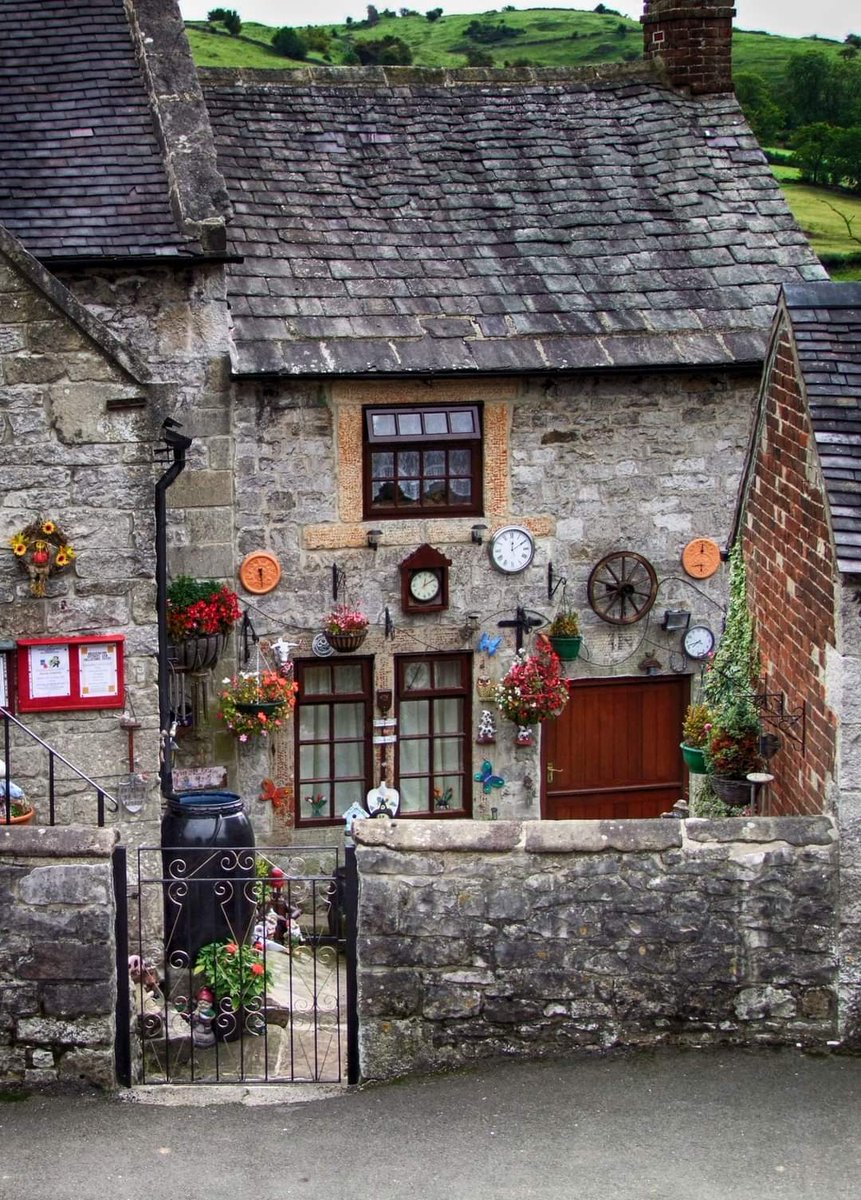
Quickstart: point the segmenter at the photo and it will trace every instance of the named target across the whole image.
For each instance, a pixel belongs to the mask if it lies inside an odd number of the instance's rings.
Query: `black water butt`
[[[239,794],[225,791],[182,792],[168,801],[161,825],[163,872],[165,947],[167,965],[178,968],[193,967],[200,948],[211,942],[231,940],[241,943],[247,939],[254,917],[255,843],[253,829]]]

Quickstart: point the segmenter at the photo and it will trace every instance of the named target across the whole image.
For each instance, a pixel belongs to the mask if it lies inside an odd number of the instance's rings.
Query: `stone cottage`
[[[385,775],[411,817],[657,816],[686,786],[678,751],[680,717],[722,616],[723,575],[696,547],[725,542],[778,287],[825,277],[788,210],[730,89],[730,8],[652,0],[644,19],[645,61],[616,69],[439,72],[405,69],[195,72],[174,0],[8,0],[0,9],[0,255],[0,362],[5,442],[15,457],[2,494],[6,539],[38,515],[61,522],[78,555],[37,599],[11,553],[0,558],[0,609],[12,710],[21,639],[110,635],[124,638],[125,707],[27,713],[26,724],[84,765],[111,791],[138,774],[149,780],[143,808],[120,815],[134,838],[150,840],[161,810],[156,778],[173,711],[159,714],[153,488],[164,468],[162,422],[169,417],[192,439],[185,469],[168,491],[168,572],[234,582],[251,621],[216,673],[188,684],[189,722],[170,753],[177,779],[225,779],[250,802],[260,838],[340,838],[341,814]],[[513,725],[496,717],[496,741],[475,744],[484,708],[475,681],[499,678],[562,602],[581,613],[582,656],[567,666],[572,702],[529,749],[515,747]],[[300,697],[288,732],[256,746],[237,746],[215,717],[221,674],[265,663],[275,640],[291,641]],[[358,604],[370,619],[370,634],[357,652],[328,654],[318,635],[333,603]],[[238,581],[242,562],[262,550],[276,558],[280,581],[250,590]],[[293,797],[278,817],[257,798],[266,777]],[[486,795],[480,778],[485,760],[504,784]],[[27,782],[38,796],[42,766],[26,763]],[[506,538],[523,556],[506,560]]]

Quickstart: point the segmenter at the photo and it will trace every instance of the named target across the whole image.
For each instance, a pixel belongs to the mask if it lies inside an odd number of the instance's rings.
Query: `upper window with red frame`
[[[481,515],[483,503],[481,410],[478,405],[367,408],[364,413],[364,518],[398,518],[433,515]]]

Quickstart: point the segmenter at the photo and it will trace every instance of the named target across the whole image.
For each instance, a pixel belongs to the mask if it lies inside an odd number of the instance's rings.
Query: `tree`
[[[307,57],[308,45],[304,38],[294,29],[290,27],[282,27],[276,31],[271,40],[271,44],[277,53],[283,56],[302,61]]]
[[[832,148],[835,130],[830,124],[818,122],[801,127],[794,135],[791,143],[794,151],[793,160],[799,169],[803,180],[816,184],[827,181],[827,162]]]
[[[851,125],[861,120],[861,61],[857,59],[835,59],[820,51],[809,51],[792,57],[787,68],[784,82],[785,104],[788,122],[793,128],[822,122],[839,126]]]
[[[410,65],[412,61],[412,52],[409,46],[402,39],[389,35],[381,39],[362,41],[357,41],[355,45],[355,51],[362,65]]]
[[[494,60],[491,54],[476,47],[471,47],[466,50],[466,65],[470,67],[480,67],[485,68],[494,66]]]
[[[782,123],[782,114],[773,97],[770,85],[761,75],[755,72],[738,72],[732,77],[736,96],[752,129],[760,143],[768,144],[772,142]]]
[[[427,20],[432,23],[441,18],[443,14],[443,9],[439,7],[427,11],[425,15]]]
[[[207,13],[207,20],[212,23],[219,23],[223,24],[232,36],[237,36],[241,30],[242,25],[241,18],[236,10],[230,10],[223,8],[214,8]]]
[[[380,17],[379,11],[372,3],[367,6],[367,14],[365,22],[366,26],[372,27],[379,23]]]

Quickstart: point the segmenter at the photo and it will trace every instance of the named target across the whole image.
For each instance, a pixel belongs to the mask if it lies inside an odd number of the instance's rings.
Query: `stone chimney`
[[[666,66],[669,78],[674,86],[686,89],[693,94],[732,92],[731,59],[732,22],[736,9],[710,0],[645,0],[645,12],[641,19],[644,29],[644,55],[646,59],[660,58]]]

